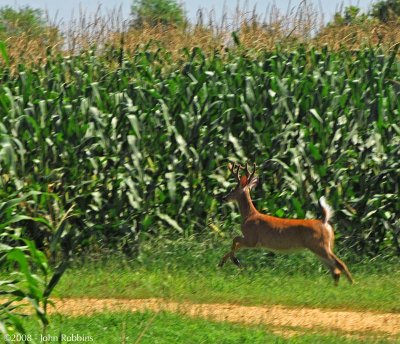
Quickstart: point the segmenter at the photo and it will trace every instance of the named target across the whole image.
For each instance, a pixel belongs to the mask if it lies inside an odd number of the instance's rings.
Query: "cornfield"
[[[0,201],[5,202],[9,194],[26,200],[2,215],[10,221],[2,230],[32,238],[39,248],[53,248],[56,241],[65,252],[71,249],[73,238],[79,238],[80,248],[117,248],[133,256],[141,241],[150,236],[176,237],[230,232],[239,221],[234,206],[221,204],[218,198],[232,187],[226,165],[228,161],[257,162],[261,184],[252,194],[257,208],[275,216],[300,218],[318,216],[317,198],[325,194],[336,211],[334,222],[339,246],[346,251],[364,255],[400,255],[400,184],[400,62],[396,56],[398,45],[388,52],[375,47],[353,50],[305,47],[301,45],[291,51],[278,47],[270,51],[250,51],[239,46],[226,51],[205,52],[199,48],[183,49],[178,59],[169,51],[156,45],[148,45],[129,52],[111,49],[102,56],[90,50],[75,56],[49,55],[44,63],[31,66],[20,65],[12,71],[5,47],[0,47],[4,62],[0,75]],[[11,221],[15,213],[26,215],[19,221]],[[73,214],[67,224],[64,220],[72,208]],[[39,215],[43,220],[33,221]]]

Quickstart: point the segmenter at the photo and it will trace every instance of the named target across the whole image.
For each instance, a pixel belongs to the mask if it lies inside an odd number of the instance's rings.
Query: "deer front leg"
[[[230,258],[234,264],[238,266],[238,267],[242,267],[241,263],[240,262],[235,255],[235,251],[237,251],[243,246],[242,244],[245,238],[238,236],[233,239],[233,241],[232,246],[230,251],[224,255],[220,262],[218,266],[221,267],[225,264],[228,258]]]

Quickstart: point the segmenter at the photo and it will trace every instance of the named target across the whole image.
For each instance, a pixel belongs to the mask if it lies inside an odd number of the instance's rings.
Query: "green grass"
[[[373,261],[363,261],[356,264],[347,263],[353,273],[356,283],[351,286],[343,276],[338,287],[334,287],[330,276],[317,259],[311,254],[283,255],[271,256],[260,250],[240,252],[238,256],[248,268],[240,270],[229,261],[222,270],[217,268],[217,264],[224,251],[229,247],[228,242],[207,241],[201,244],[189,239],[176,242],[154,241],[143,246],[142,252],[137,261],[127,264],[112,258],[102,263],[87,263],[69,270],[55,290],[55,296],[64,297],[131,298],[161,297],[179,301],[185,300],[204,303],[223,302],[256,305],[281,304],[296,307],[300,306],[345,309],[400,312],[400,271],[398,262],[388,262],[382,259]]]
[[[285,330],[281,328],[282,334],[276,335],[268,328],[261,326],[251,326],[247,327],[235,324],[213,322],[201,319],[194,319],[184,316],[163,312],[158,314],[149,312],[137,313],[104,313],[88,317],[74,317],[52,316],[47,333],[53,338],[62,335],[68,336],[77,335],[88,338],[93,338],[93,342],[98,344],[103,343],[135,343],[141,337],[139,342],[152,344],[171,343],[253,343],[359,343],[387,343],[386,339],[365,338],[361,339],[348,338],[340,334],[330,333],[322,335],[308,332],[301,332],[292,337],[285,336]],[[26,325],[27,332],[40,343],[40,329],[32,322],[27,320]]]

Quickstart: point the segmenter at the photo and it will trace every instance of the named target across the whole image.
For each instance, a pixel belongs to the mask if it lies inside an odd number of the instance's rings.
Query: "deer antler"
[[[253,170],[250,174],[248,163],[246,163],[246,165],[245,170],[248,181],[249,182],[251,181],[254,176],[256,169],[256,164],[254,161],[253,166]]]
[[[231,172],[236,178],[238,182],[240,182],[239,171],[242,167],[238,164],[234,163],[233,164],[229,163],[228,166],[228,168]],[[235,173],[235,169],[236,167],[236,171]]]

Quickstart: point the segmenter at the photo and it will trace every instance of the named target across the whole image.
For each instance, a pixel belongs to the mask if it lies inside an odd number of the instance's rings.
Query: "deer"
[[[255,208],[249,192],[258,185],[258,178],[255,174],[257,165],[253,163],[253,169],[250,173],[248,163],[244,167],[239,164],[228,163],[228,168],[237,180],[237,186],[223,198],[223,202],[237,202],[242,220],[241,228],[242,236],[236,236],[233,240],[231,250],[224,255],[218,266],[222,268],[229,258],[238,268],[242,266],[235,254],[239,250],[245,248],[263,248],[268,250],[287,253],[300,250],[309,250],[317,256],[329,269],[334,281],[334,286],[338,285],[341,273],[344,273],[351,285],[353,279],[347,266],[333,253],[334,245],[334,236],[333,227],[329,222],[333,214],[333,210],[327,203],[325,197],[319,198],[319,204],[322,209],[322,219],[300,219],[280,218],[261,213]],[[246,173],[240,176],[242,169]]]

